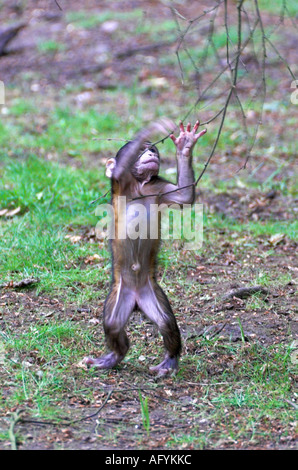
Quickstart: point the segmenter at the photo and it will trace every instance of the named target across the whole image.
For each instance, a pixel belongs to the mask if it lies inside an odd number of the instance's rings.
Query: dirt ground
[[[186,369],[180,383],[168,377],[161,382],[150,375],[141,357],[137,366],[127,362],[118,369],[107,372],[103,380],[94,373],[85,375],[82,382],[81,369],[74,364],[72,378],[80,389],[93,389],[92,401],[79,394],[66,393],[61,405],[64,423],[58,426],[51,422],[29,419],[16,425],[18,432],[24,438],[18,447],[22,449],[129,449],[140,448],[164,449],[174,428],[182,433],[190,430],[194,424],[192,413],[200,400],[212,407],[207,397],[208,377],[218,376],[219,388],[223,371],[236,366],[229,354],[209,354],[205,364],[206,377],[200,382],[194,382],[191,369],[187,367],[187,353],[196,354],[199,358],[202,351],[198,337],[220,337],[223,342],[244,343],[243,348],[248,350],[250,342],[257,340],[264,347],[280,344],[289,344],[298,337],[298,319],[296,290],[297,264],[297,243],[287,237],[276,239],[259,235],[250,246],[250,235],[235,233],[235,240],[242,239],[236,250],[233,240],[226,238],[224,228],[220,243],[213,252],[210,247],[198,258],[183,264],[178,268],[195,282],[196,289],[186,291],[181,284],[175,283],[176,269],[168,269],[167,282],[173,282],[175,293],[173,308],[181,329],[184,343],[182,361]],[[18,77],[26,71],[41,77],[39,90],[52,105],[58,99],[51,90],[71,84],[85,84],[85,89],[112,89],[120,82],[129,87],[132,75],[146,73],[142,57],[133,52],[133,60],[127,51],[147,45],[140,38],[137,45],[132,37],[123,44],[115,43],[103,29],[96,28],[75,32],[65,24],[64,15],[53,1],[50,9],[47,1],[29,2],[21,17],[16,7],[6,7],[7,21],[30,18],[30,28],[25,28],[9,47],[9,54],[1,58],[1,80],[25,87]],[[270,220],[286,222],[297,218],[297,200],[292,196],[284,196],[279,190],[268,193],[240,187],[229,192],[216,193],[205,189],[198,192],[198,199],[210,215],[220,213],[241,222]],[[63,299],[36,293],[34,289],[23,291],[2,289],[0,296],[2,311],[1,322],[5,327],[22,329],[40,320],[41,310],[46,321],[68,317],[74,322],[85,322],[90,316],[101,324],[103,302],[80,307],[64,304]],[[277,418],[271,431],[277,438],[270,441],[259,436],[258,441],[251,440],[246,442],[217,439],[217,448],[230,449],[295,449],[297,436],[294,430],[284,437]],[[262,267],[273,282],[262,297],[263,305],[255,310],[247,308],[247,299],[234,296],[223,298],[227,293],[251,282]],[[222,174],[223,163],[226,158],[225,178],[230,179],[241,166],[241,156],[237,154],[230,159],[223,155],[216,156],[209,172],[214,183]],[[150,398],[150,437],[144,435],[139,409],[139,392],[141,388]],[[50,59],[36,49],[37,39],[53,38],[66,45],[66,49],[58,52]],[[161,71],[154,62],[150,71],[152,76],[162,74],[171,84],[171,88],[180,86],[177,72],[166,67]],[[158,341],[154,327],[145,321],[142,333],[146,348],[151,351],[157,347],[151,341]],[[266,163],[266,156],[255,156],[254,165],[263,164],[256,177],[261,181],[274,170],[271,162]],[[167,17],[166,9],[157,2],[134,2],[136,7],[159,8],[158,15]],[[295,173],[295,163],[286,164],[277,178],[292,179]],[[106,8],[126,11],[131,2],[102,2]],[[200,432],[211,433],[207,413],[201,415]],[[288,32],[288,48],[281,46],[281,51],[286,53],[289,60],[293,60],[294,52],[290,45],[294,40]],[[128,332],[133,336],[133,324],[140,324],[140,315],[136,313],[130,324]],[[273,284],[282,274],[291,276],[291,281],[281,284]],[[85,8],[91,11],[98,11],[98,2],[90,0]],[[240,410],[234,409],[233,420],[244,420]],[[95,56],[113,57],[109,64],[100,62]],[[72,10],[81,9],[81,3],[76,1],[72,3]],[[284,75],[276,68],[273,73],[284,81]],[[163,52],[174,50],[172,45],[164,45]],[[1,417],[0,422],[7,427],[7,417]],[[265,416],[261,425],[265,430],[268,425]],[[164,100],[168,99],[172,91],[165,91]],[[278,110],[269,117],[278,120]],[[179,409],[179,421],[172,409]],[[60,1],[63,10],[67,8],[66,2]],[[193,448],[191,442],[181,447]],[[240,316],[243,331],[237,321]],[[88,226],[83,236],[88,237]],[[85,418],[95,412],[94,418]],[[159,54],[152,49],[150,55]],[[94,55],[94,43],[98,51]],[[98,442],[101,435],[106,437]],[[269,249],[274,251],[267,256]],[[293,375],[293,382],[298,379]]]

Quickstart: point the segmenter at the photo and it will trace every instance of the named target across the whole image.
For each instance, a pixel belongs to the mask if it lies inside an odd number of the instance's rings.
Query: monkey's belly
[[[114,274],[121,277],[124,282],[129,285],[144,285],[148,280],[148,276],[154,275],[154,271],[158,246],[158,240],[140,239],[133,240],[128,239],[120,241],[120,244],[118,239],[117,251],[113,250],[114,256]]]

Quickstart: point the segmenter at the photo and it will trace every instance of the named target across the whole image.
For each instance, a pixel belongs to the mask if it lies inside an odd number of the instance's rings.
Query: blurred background
[[[297,273],[297,94],[294,81],[297,70],[297,0],[276,1],[258,0],[264,33],[259,22],[254,29],[257,16],[254,0],[244,0],[241,11],[242,44],[254,33],[239,59],[237,87],[226,108],[235,63],[227,61],[236,55],[238,38],[238,1],[132,1],[0,0],[0,127],[0,340],[0,353],[6,358],[2,369],[0,401],[4,411],[0,439],[4,448],[18,445],[23,448],[183,448],[295,448],[294,370],[297,350],[297,304],[294,296]],[[103,304],[109,288],[111,269],[108,243],[95,237],[95,199],[108,192],[110,184],[104,173],[104,163],[144,125],[159,116],[166,116],[176,122],[201,120],[208,131],[195,148],[193,166],[198,177],[212,151],[213,157],[197,188],[197,203],[204,204],[204,242],[200,251],[186,252],[183,240],[165,240],[159,255],[158,279],[168,295],[183,333],[184,348],[181,368],[176,378],[169,378],[159,387],[147,371],[162,353],[162,344],[151,325],[137,314],[127,329],[134,346],[120,368],[100,374],[76,367],[85,354],[98,355],[105,348],[101,325]],[[128,394],[115,394],[101,414],[97,425],[87,420],[79,427],[58,428],[23,424],[19,441],[7,433],[10,418],[20,408],[36,420],[90,414],[90,406],[102,406],[107,387],[128,390]],[[170,138],[158,145],[162,160],[162,176],[176,182],[175,148]],[[221,298],[232,289],[258,285],[269,291],[244,298]],[[214,148],[225,108],[226,114],[220,138]],[[97,203],[110,201],[109,193]],[[263,68],[265,34],[266,64]]]

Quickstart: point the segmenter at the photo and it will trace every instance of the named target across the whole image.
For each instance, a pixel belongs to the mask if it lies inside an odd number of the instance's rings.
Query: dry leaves
[[[285,234],[281,233],[277,233],[277,234],[271,236],[269,240],[269,243],[273,245],[274,246],[275,246],[281,242],[285,237]]]
[[[78,243],[82,238],[82,236],[78,235],[67,235],[66,234],[65,239],[69,239],[69,241],[73,244]]]
[[[12,217],[20,213],[21,209],[20,205],[19,207],[16,208],[12,210],[6,209],[1,209],[0,212],[0,217],[3,216],[8,217]]]

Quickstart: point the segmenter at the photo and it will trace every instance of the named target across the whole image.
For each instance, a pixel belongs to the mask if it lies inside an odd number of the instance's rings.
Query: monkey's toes
[[[98,364],[100,360],[101,359],[95,359],[91,357],[84,357],[82,361],[82,364],[86,365],[88,368],[92,366],[98,366]]]
[[[177,358],[166,358],[165,360],[158,365],[157,366],[153,366],[149,368],[150,372],[156,373],[158,376],[175,375],[178,369],[178,362]]]
[[[95,367],[101,369],[108,369],[112,368],[118,364],[122,359],[122,357],[120,357],[113,353],[110,353],[106,355],[99,358],[85,357],[82,362],[83,364],[87,365],[88,369],[90,367]]]

